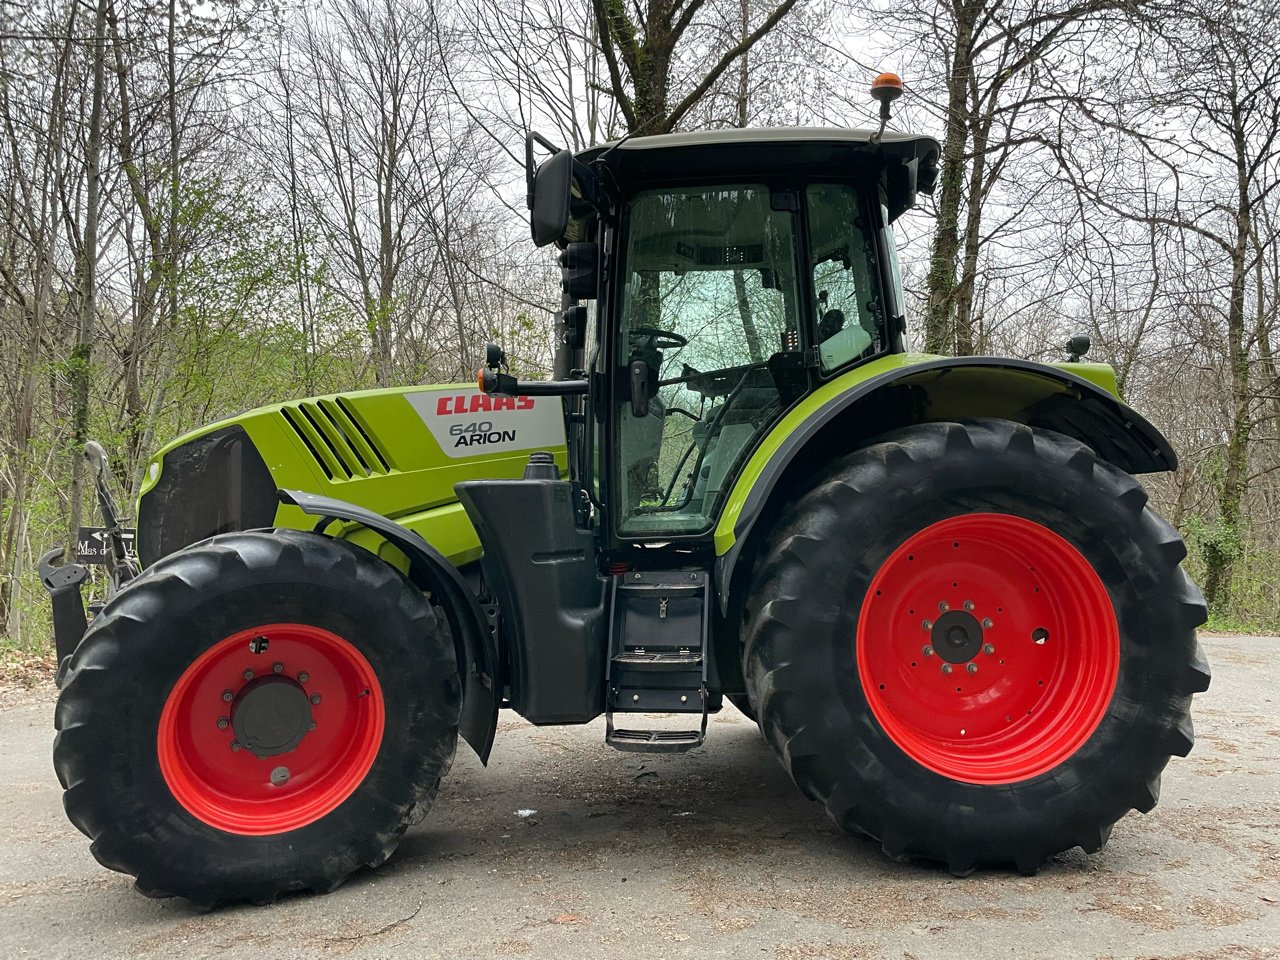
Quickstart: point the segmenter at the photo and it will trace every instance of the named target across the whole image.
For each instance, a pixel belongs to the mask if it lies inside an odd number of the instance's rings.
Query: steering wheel
[[[674,332],[651,327],[636,327],[629,330],[629,335],[634,337],[641,336],[650,338],[652,348],[660,350],[687,346],[688,339]]]

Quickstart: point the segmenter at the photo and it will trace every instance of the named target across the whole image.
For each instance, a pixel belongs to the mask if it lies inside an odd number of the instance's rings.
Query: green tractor
[[[1006,863],[1027,874],[1064,849],[1100,850],[1119,817],[1155,806],[1162,768],[1191,749],[1190,698],[1210,681],[1195,634],[1206,608],[1180,566],[1186,550],[1133,475],[1176,468],[1170,443],[1118,397],[1112,369],[1073,358],[1061,364],[909,354],[892,223],[935,184],[939,145],[928,137],[888,133],[838,129],[727,130],[631,138],[574,154],[533,135],[526,146],[533,241],[560,246],[564,294],[553,380],[518,381],[492,344],[476,384],[348,392],[257,409],[178,438],[151,460],[137,512],[137,560],[113,550],[114,595],[86,626],[74,564],[46,565],[62,661],[54,758],[68,814],[104,866],[136,876],[139,890],[209,904],[332,889],[359,867],[380,865],[431,806],[460,737],[486,761],[503,707],[536,724],[584,724],[604,714],[606,745],[625,751],[678,752],[703,745],[709,717],[728,699],[754,719],[791,778],[841,829],[873,838],[890,858],[938,861],[955,874]],[[641,715],[674,714],[660,730]],[[106,495],[107,526],[120,524]]]

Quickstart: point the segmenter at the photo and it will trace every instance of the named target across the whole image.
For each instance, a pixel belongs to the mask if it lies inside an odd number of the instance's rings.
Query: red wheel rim
[[[1043,774],[1071,756],[1096,730],[1114,693],[1119,665],[1119,632],[1109,595],[1088,561],[1069,542],[1038,523],[1005,514],[973,513],[937,522],[916,533],[891,554],[872,580],[861,609],[855,649],[862,688],[876,720],[894,743],[918,763],[951,779],[981,784],[1011,783]]]
[[[266,625],[238,632],[213,645],[183,672],[168,696],[161,715],[156,746],[161,773],[174,796],[187,811],[208,825],[234,834],[265,835],[295,830],[322,818],[348,798],[368,774],[380,747],[385,724],[382,691],[371,665],[355,647],[334,633],[309,625],[286,623]],[[272,698],[275,712],[263,714],[264,698]]]

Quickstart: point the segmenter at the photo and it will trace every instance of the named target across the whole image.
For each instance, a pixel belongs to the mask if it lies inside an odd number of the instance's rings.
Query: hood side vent
[[[284,418],[308,449],[316,463],[320,466],[327,478],[331,480],[350,479],[350,473],[341,466],[328,448],[310,420],[303,414],[299,406],[288,406],[280,409]]]
[[[299,437],[328,478],[337,482],[389,474],[390,467],[386,458],[351,413],[347,405],[340,400],[307,401],[283,406],[281,410],[285,420]]]
[[[344,434],[353,447],[361,453],[371,473],[389,474],[393,468],[390,457],[381,450],[370,434],[361,423],[348,401],[342,397],[336,397],[334,401],[321,401],[321,406],[328,414],[331,420]]]

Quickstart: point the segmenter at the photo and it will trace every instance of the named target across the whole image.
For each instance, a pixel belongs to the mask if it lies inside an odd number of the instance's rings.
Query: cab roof
[[[881,181],[891,221],[913,205],[916,192],[932,193],[936,178],[940,145],[932,137],[888,131],[878,138],[871,129],[808,127],[779,127],[771,128],[733,128],[631,137],[593,147],[576,154],[582,164],[608,167],[614,181],[626,189],[716,177],[771,177],[790,176],[850,179],[873,177]]]

